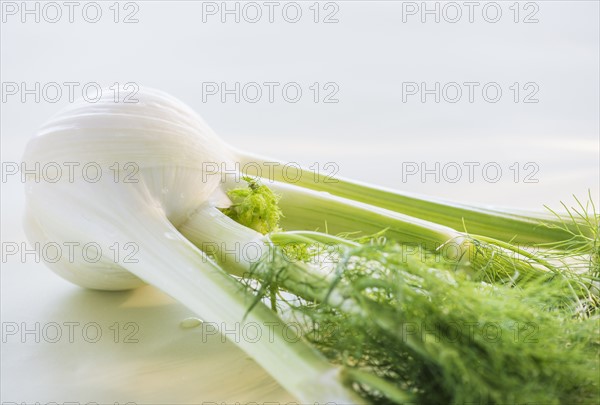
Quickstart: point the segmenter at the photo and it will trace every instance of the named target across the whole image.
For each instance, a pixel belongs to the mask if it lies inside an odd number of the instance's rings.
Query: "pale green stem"
[[[325,234],[355,233],[360,229],[362,236],[376,234],[385,230],[385,236],[400,243],[409,244],[417,244],[427,249],[434,250],[440,246],[451,241],[460,245],[464,240],[464,234],[448,227],[431,222],[395,212],[339,197],[328,193],[315,191],[293,185],[277,182],[266,183],[274,193],[281,196],[279,204],[284,216],[281,221],[282,227],[287,230],[318,230]],[[244,185],[239,183],[229,182],[224,185],[226,189],[236,188]]]
[[[291,182],[297,186],[318,191],[324,191],[338,196],[394,211],[457,229],[488,236],[499,240],[523,243],[549,243],[566,240],[572,236],[571,232],[578,232],[576,224],[572,224],[567,221],[563,222],[541,213],[507,212],[492,208],[467,205],[388,189],[342,178],[331,178],[307,169],[302,169],[298,177],[291,168],[287,173],[285,164],[278,161],[257,156],[240,151],[234,151],[242,168],[248,167],[249,172],[258,166],[265,177],[280,182]],[[556,226],[551,228],[540,225],[542,221]]]
[[[241,335],[233,341],[257,362],[285,388],[300,401],[308,403],[318,402],[357,403],[361,399],[342,383],[338,368],[333,366],[321,355],[303,340],[290,340],[285,333],[286,324],[261,302],[248,312],[254,298],[243,286],[224,271],[175,229],[168,220],[134,213],[139,224],[129,226],[140,238],[138,263],[123,263],[122,265],[134,274],[170,295],[199,315],[206,322],[212,322],[220,329],[232,330],[241,329],[244,324],[249,324],[259,329],[258,338],[248,339]],[[205,222],[204,227],[221,226]]]
[[[353,247],[360,247],[360,244],[343,238],[328,234],[318,232],[310,231],[289,231],[281,233],[273,235],[272,239],[275,240],[276,237],[284,237],[281,239],[285,242],[285,237],[289,236],[291,242],[295,241],[296,243],[300,238],[304,238],[307,242],[312,243],[318,242],[322,243],[331,244],[338,244],[342,246]]]

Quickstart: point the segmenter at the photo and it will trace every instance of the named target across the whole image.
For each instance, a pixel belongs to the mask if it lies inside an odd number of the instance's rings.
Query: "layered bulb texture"
[[[55,263],[46,263],[57,273],[75,284],[94,289],[119,290],[138,287],[143,281],[121,267],[119,260],[133,261],[139,248],[135,242],[149,232],[156,232],[157,222],[167,228],[180,226],[188,220],[191,213],[213,197],[220,198],[220,176],[205,172],[206,163],[230,165],[231,157],[227,148],[202,119],[181,102],[159,91],[145,90],[137,94],[137,102],[115,101],[112,94],[105,95],[96,105],[80,100],[50,119],[28,144],[23,160],[26,167],[55,165],[73,168],[67,177],[66,169],[57,183],[31,178],[27,181],[26,233],[31,242],[67,244],[88,241],[77,245],[71,258],[65,256]],[[79,251],[88,243],[87,249],[96,251]],[[82,258],[93,257],[93,262]]]

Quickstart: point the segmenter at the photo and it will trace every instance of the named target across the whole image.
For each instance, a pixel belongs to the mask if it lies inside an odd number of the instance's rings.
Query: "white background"
[[[503,15],[497,23],[487,22],[481,12],[486,2],[481,2],[470,23],[466,6],[458,23],[436,22],[431,14],[423,24],[420,14],[403,16],[403,2],[335,2],[337,24],[321,22],[334,8],[320,3],[319,23],[314,22],[313,2],[299,2],[303,15],[298,23],[288,23],[282,16],[283,1],[269,23],[266,6],[258,23],[236,22],[231,14],[223,24],[220,14],[203,16],[202,2],[135,2],[137,23],[114,23],[111,2],[101,2],[102,18],[92,25],[82,17],[83,3],[75,10],[73,23],[69,23],[66,6],[60,22],[34,21],[34,16],[4,15],[1,31],[2,82],[27,83],[30,89],[35,83],[96,82],[103,86],[129,82],[161,89],[187,102],[230,144],[257,153],[307,165],[335,162],[339,169],[338,175],[398,189],[460,201],[532,209],[571,200],[571,193],[585,199],[589,189],[597,203],[599,184],[599,3],[595,1],[535,1],[537,23],[522,22],[535,8],[519,3],[519,22],[515,24],[513,2],[499,2]],[[256,364],[233,346],[214,336],[202,343],[201,329],[183,330],[177,324],[191,313],[149,286],[130,293],[101,293],[82,290],[63,281],[30,257],[24,263],[16,256],[2,262],[1,311],[3,327],[11,323],[79,322],[100,324],[106,337],[94,345],[76,335],[75,343],[36,343],[33,336],[3,336],[1,401],[80,402],[197,403],[205,401],[291,400]],[[28,139],[47,118],[69,102],[67,93],[56,103],[3,93],[1,125],[2,162],[18,162]],[[473,104],[465,93],[457,104],[411,96],[403,103],[402,82],[433,83],[496,82],[504,92],[497,104],[485,101],[478,86]],[[265,95],[256,103],[203,95],[203,83],[297,82],[304,92],[298,103],[285,102],[279,89],[272,104]],[[469,182],[465,172],[457,183],[416,176],[403,179],[403,168],[412,162],[426,165],[472,162],[497,164],[504,170],[498,183],[486,182],[481,171],[475,171],[475,182]],[[23,187],[17,175],[2,183],[2,242],[24,242],[22,227]],[[110,324],[136,322],[138,344],[114,343]],[[333,82],[339,87],[335,103],[314,102],[311,84]],[[537,103],[523,103],[524,89],[517,104],[509,87],[514,83],[538,85]],[[524,183],[525,170],[516,183],[510,167],[516,162],[521,167],[531,161],[539,170],[533,177],[538,183]],[[120,20],[135,9],[120,4]]]

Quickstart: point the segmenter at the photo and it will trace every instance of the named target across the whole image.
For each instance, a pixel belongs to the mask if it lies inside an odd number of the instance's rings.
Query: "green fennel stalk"
[[[298,176],[294,175],[292,184],[312,190],[326,192],[355,201],[386,209],[457,229],[466,229],[470,232],[488,236],[499,240],[530,244],[553,243],[569,239],[572,232],[577,232],[577,224],[572,224],[563,217],[556,218],[552,216],[539,213],[519,212],[509,212],[496,209],[452,202],[400,192],[341,178],[331,178],[307,169],[301,169]],[[273,165],[274,160],[239,151],[234,151],[241,167],[250,167],[263,166],[270,177],[269,179],[285,183],[290,182],[289,175],[284,172],[284,164]],[[541,227],[542,222],[547,225]]]

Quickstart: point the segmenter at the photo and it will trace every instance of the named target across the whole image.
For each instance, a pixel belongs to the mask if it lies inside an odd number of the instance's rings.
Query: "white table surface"
[[[510,2],[500,2],[504,17],[496,24],[488,23],[476,11],[474,23],[420,22],[417,15],[402,23],[402,2],[338,2],[337,24],[312,23],[311,2],[299,2],[304,14],[299,24],[287,23],[276,13],[274,23],[222,22],[212,15],[203,23],[201,2],[138,2],[137,24],[114,24],[108,3],[100,3],[106,17],[94,25],[75,14],[75,23],[21,22],[18,16],[6,15],[1,28],[2,83],[97,82],[104,86],[128,82],[162,89],[187,102],[227,141],[243,149],[307,165],[335,162],[342,176],[417,193],[460,201],[532,209],[570,200],[571,193],[586,199],[589,189],[598,202],[599,178],[599,3],[595,1],[538,1],[537,24],[514,23]],[[25,260],[12,256],[3,261],[1,273],[2,361],[1,402],[67,402],[192,404],[213,401],[289,401],[293,400],[261,368],[231,344],[214,335],[203,340],[201,328],[183,330],[178,323],[192,313],[151,286],[120,294],[85,291],[64,281],[30,256]],[[19,161],[26,143],[40,124],[69,101],[65,98],[56,103],[20,99],[3,93],[1,124],[2,163]],[[215,97],[202,101],[202,82],[270,82],[299,82],[306,94],[299,102],[221,102]],[[473,103],[421,102],[415,97],[402,103],[402,82],[498,82],[505,94],[497,104],[478,98]],[[403,182],[401,173],[407,162],[445,165],[451,162],[497,163],[505,170],[499,182],[490,183],[477,176],[474,182],[421,181],[416,175]],[[2,242],[22,242],[23,184],[13,176],[2,183]],[[8,334],[13,325],[46,328],[54,321],[67,333],[65,322],[79,322],[80,327],[96,322],[104,334],[98,343],[87,342],[76,327],[74,341],[49,342],[44,336]],[[313,103],[308,85],[334,81],[339,87],[338,104]],[[538,104],[513,103],[509,85],[534,81],[539,87]],[[534,162],[538,166],[537,183],[515,182],[509,168],[514,163]],[[122,330],[130,323],[137,325],[136,343],[125,343],[122,333],[114,343],[114,323]]]

